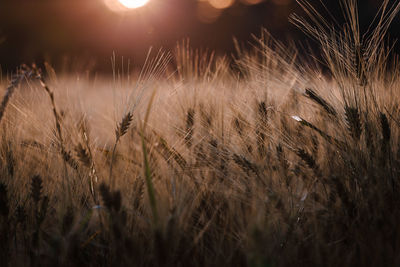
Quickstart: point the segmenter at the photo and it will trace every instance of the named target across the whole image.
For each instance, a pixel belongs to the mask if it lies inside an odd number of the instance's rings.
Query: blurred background
[[[289,15],[293,13],[305,15],[295,0],[0,0],[0,64],[3,72],[12,70],[21,63],[50,61],[56,68],[67,65],[71,68],[76,64],[100,71],[109,71],[111,67],[110,58],[115,51],[116,57],[130,59],[133,65],[141,65],[150,46],[173,49],[179,41],[188,37],[193,48],[207,48],[220,53],[231,54],[234,50],[233,37],[237,38],[244,46],[251,46],[252,34],[259,35],[262,26],[270,31],[275,38],[284,42],[292,39],[304,43],[309,42],[312,47],[314,42],[306,39],[304,34],[288,21]],[[359,0],[361,27],[366,28],[377,12],[383,0]],[[343,21],[340,8],[339,0],[309,0],[315,7],[328,17],[321,5],[321,1],[338,21]],[[390,30],[390,38],[395,39],[400,36],[400,21],[397,16]],[[127,8],[142,5],[140,8]]]

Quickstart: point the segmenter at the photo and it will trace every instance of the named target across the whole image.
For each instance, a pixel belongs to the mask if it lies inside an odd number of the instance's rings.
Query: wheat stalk
[[[83,140],[85,145],[80,144],[80,143],[76,146],[75,150],[77,153],[78,157],[84,165],[86,167],[90,169],[89,176],[89,181],[90,191],[92,195],[93,199],[96,204],[98,204],[97,193],[96,195],[95,185],[98,181],[97,171],[96,168],[91,148],[90,146],[89,135],[85,119],[83,117],[80,124],[81,139],[82,138]]]
[[[109,183],[111,187],[111,190],[113,190],[115,185],[115,181],[112,176],[113,164],[115,156],[117,146],[120,140],[120,138],[126,134],[131,124],[133,117],[132,113],[128,112],[122,119],[122,120],[117,127],[115,133],[115,141],[112,152],[109,173]]]
[[[70,202],[72,197],[71,186],[68,180],[69,180],[67,165],[66,165],[69,161],[70,156],[70,152],[66,150],[63,137],[61,125],[61,116],[57,109],[55,102],[54,95],[53,91],[50,88],[46,83],[41,73],[41,70],[34,65],[33,68],[34,74],[36,75],[36,79],[38,79],[40,84],[45,91],[49,97],[52,107],[53,115],[55,119],[56,130],[62,157],[63,159],[64,171],[63,188],[67,188],[67,195]]]
[[[6,88],[6,92],[4,96],[0,105],[0,123],[3,117],[7,106],[15,90],[24,78],[28,78],[32,76],[33,73],[32,70],[25,65],[22,65],[20,69],[18,70],[16,75],[14,75],[11,81],[9,86]]]

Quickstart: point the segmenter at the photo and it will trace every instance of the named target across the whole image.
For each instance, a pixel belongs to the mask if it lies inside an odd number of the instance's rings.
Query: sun
[[[119,13],[123,13],[128,10],[132,9],[136,9],[144,6],[150,2],[152,0],[103,0],[105,5],[112,11]]]
[[[117,0],[125,7],[131,9],[137,8],[141,7],[145,5],[150,1],[148,0]]]

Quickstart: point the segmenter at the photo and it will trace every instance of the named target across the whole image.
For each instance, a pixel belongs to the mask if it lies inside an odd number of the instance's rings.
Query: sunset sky
[[[233,49],[232,37],[235,37],[246,45],[251,39],[251,34],[258,34],[261,27],[265,27],[277,38],[283,40],[287,39],[304,40],[304,35],[287,21],[292,12],[303,14],[295,0],[133,0],[89,0],[0,0],[0,63],[3,68],[13,68],[20,63],[37,60],[50,59],[56,63],[67,57],[73,60],[74,57],[95,60],[99,68],[108,67],[110,57],[113,51],[118,55],[141,61],[150,46],[169,48],[173,48],[180,39],[189,38],[193,47],[206,47],[221,53],[230,53]],[[360,6],[361,21],[366,25],[373,17],[381,0],[363,0]],[[322,1],[335,16],[340,15],[338,1]],[[399,37],[400,19],[395,19],[391,32],[392,37]],[[129,5],[142,7],[134,9],[124,8]],[[314,0],[315,6],[320,7],[318,0]]]

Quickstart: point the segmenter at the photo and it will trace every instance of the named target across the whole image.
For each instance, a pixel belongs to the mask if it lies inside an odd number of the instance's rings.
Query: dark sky
[[[140,63],[150,46],[172,49],[180,39],[189,38],[193,47],[200,47],[212,49],[222,53],[230,53],[233,49],[232,36],[245,44],[251,40],[250,34],[259,34],[261,26],[266,28],[279,40],[293,39],[305,42],[304,35],[287,21],[291,13],[305,14],[294,0],[265,0],[255,5],[246,5],[238,0],[230,8],[223,10],[218,18],[213,23],[204,23],[198,17],[199,0],[153,0],[146,7],[123,13],[115,13],[106,8],[102,0],[0,0],[0,64],[3,70],[11,70],[21,63],[49,60],[56,66],[65,61],[96,62],[97,69],[109,69],[111,56],[114,50],[117,56],[128,58]],[[375,15],[381,0],[359,0],[361,23],[364,28]],[[331,12],[341,20],[339,0],[322,0]],[[396,18],[390,32],[392,38],[398,38],[400,34],[400,20]],[[317,0],[311,0],[319,10],[323,11]]]

